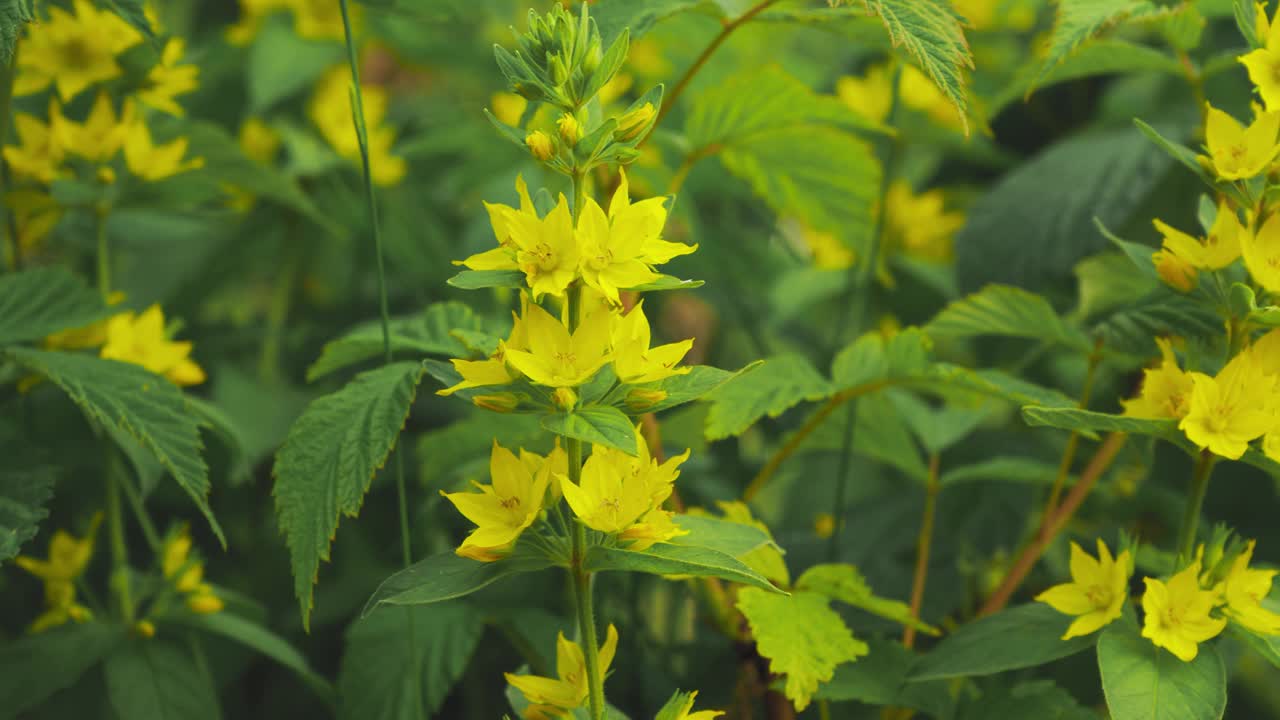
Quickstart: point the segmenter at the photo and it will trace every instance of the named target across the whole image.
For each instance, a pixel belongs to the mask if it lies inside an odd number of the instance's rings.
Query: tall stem
[[[120,491],[116,465],[112,456],[113,448],[108,444],[106,451],[107,455],[106,472],[106,509],[110,551],[112,562],[111,585],[116,594],[120,614],[128,624],[134,620],[134,610],[129,579],[127,548],[124,537],[123,520],[120,499]]]
[[[104,208],[100,208],[95,211],[96,255],[97,285],[104,302],[108,299],[111,291],[111,265],[110,250],[107,229],[107,219],[108,211]]]
[[[848,477],[850,466],[852,462],[852,444],[856,425],[857,403],[851,403],[845,408],[846,416],[837,470],[836,485],[831,510],[834,521],[833,530],[828,539],[826,555],[828,562],[837,562],[839,555],[839,542],[843,531]]]
[[[162,542],[158,533],[145,508],[145,504],[140,492],[133,484],[130,478],[122,473],[119,477],[119,485],[131,507],[150,549],[156,554],[160,552]]]
[[[1217,457],[1208,450],[1202,450],[1196,461],[1194,468],[1179,535],[1179,562],[1187,562],[1192,558],[1196,539],[1199,520],[1206,495],[1212,470]]]
[[[917,553],[910,604],[910,614],[913,619],[919,619],[927,579],[936,511],[937,497],[939,490],[939,471],[940,459],[938,453],[933,453],[929,460],[929,471],[926,489],[926,496],[921,527],[917,544]],[[917,629],[909,625],[904,631],[903,644],[908,649],[913,647]]]

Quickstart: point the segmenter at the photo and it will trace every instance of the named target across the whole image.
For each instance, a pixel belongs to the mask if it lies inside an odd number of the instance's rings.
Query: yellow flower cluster
[[[345,64],[331,68],[321,77],[307,106],[308,115],[327,143],[344,159],[358,163],[361,159],[359,141],[351,110],[349,70]],[[405,176],[406,166],[405,159],[390,152],[396,138],[395,129],[385,124],[389,97],[387,89],[362,82],[361,91],[367,135],[371,177],[375,184],[385,186],[396,185]],[[336,8],[336,3],[325,3]]]
[[[185,597],[187,607],[192,611],[199,614],[209,614],[221,611],[225,604],[203,579],[203,563],[191,555],[192,541],[187,527],[183,526],[167,537],[161,550],[161,568],[163,576],[173,584],[175,590]]]
[[[1146,577],[1142,605],[1144,616],[1142,635],[1187,663],[1198,655],[1198,645],[1219,635],[1231,620],[1252,633],[1269,636],[1280,635],[1280,615],[1261,606],[1261,601],[1269,594],[1276,571],[1249,568],[1255,543],[1250,541],[1229,563],[1219,562],[1222,570],[1204,568],[1204,546],[1200,546],[1195,560],[1168,580]],[[1133,563],[1128,550],[1113,558],[1104,542],[1097,540],[1098,558],[1091,557],[1075,543],[1071,543],[1071,582],[1054,586],[1035,598],[1064,614],[1076,617],[1063,636],[1063,640],[1095,632],[1120,617],[1128,592],[1129,579],[1133,572]]]
[[[47,559],[43,560],[21,555],[14,560],[16,564],[42,580],[45,588],[46,611],[35,620],[30,628],[31,633],[40,632],[70,621],[84,622],[92,618],[92,612],[76,601],[76,581],[84,572],[92,556],[96,532],[101,520],[101,514],[94,516],[89,529],[83,538],[77,538],[62,530],[56,531],[50,541]]]

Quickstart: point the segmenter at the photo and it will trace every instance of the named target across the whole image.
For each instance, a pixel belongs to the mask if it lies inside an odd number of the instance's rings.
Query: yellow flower
[[[609,452],[596,449],[583,466],[579,486],[565,477],[559,478],[564,497],[578,518],[588,527],[609,534],[619,533],[629,528],[652,508],[652,499],[648,487],[631,476],[630,457],[617,451]]]
[[[1091,634],[1119,617],[1128,594],[1128,583],[1133,567],[1129,551],[1125,550],[1114,559],[1102,539],[1097,539],[1098,559],[1091,557],[1077,543],[1071,542],[1070,567],[1072,582],[1056,585],[1037,596],[1036,600],[1048,604],[1059,612],[1077,617],[1068,628],[1061,639]]]
[[[1277,135],[1280,131],[1280,113],[1274,112],[1259,113],[1253,123],[1246,128],[1225,112],[1207,105],[1206,142],[1208,157],[1200,156],[1202,163],[1222,180],[1234,180],[1249,179],[1264,172],[1280,151],[1277,141]]]
[[[887,65],[878,65],[868,69],[862,78],[848,76],[838,79],[835,87],[837,97],[847,106],[867,119],[880,124],[887,118],[892,102],[892,85]]]
[[[1256,49],[1238,58],[1239,62],[1246,66],[1250,78],[1257,88],[1268,110],[1280,110],[1280,23],[1268,23],[1265,14],[1265,5],[1258,3],[1257,14],[1259,37],[1264,40],[1264,47]]]
[[[339,4],[325,0],[240,0],[241,14],[239,21],[227,30],[226,37],[231,44],[244,45],[251,41],[257,34],[265,17],[274,12],[282,10],[291,10],[294,16],[294,30],[301,37],[307,39],[341,41],[345,39]],[[352,6],[351,10],[353,25],[359,20],[359,6]]]
[[[506,355],[509,350],[526,350],[528,346],[527,332],[521,317],[513,313],[513,328],[507,339],[499,342],[498,350],[488,359],[476,361],[452,359],[451,363],[464,380],[454,385],[437,391],[437,395],[448,396],[460,390],[476,387],[503,385],[513,382],[518,377],[507,368]]]
[[[249,117],[241,124],[238,134],[239,146],[246,156],[265,165],[273,164],[281,146],[281,136],[270,126],[257,117]]]
[[[489,485],[476,485],[479,492],[441,493],[469,520],[477,525],[457,549],[458,555],[481,561],[496,560],[506,553],[525,529],[532,525],[541,511],[550,479],[550,468],[545,472],[535,472],[511,451],[500,446],[495,439],[491,453]]]
[[[131,101],[125,102],[118,117],[109,96],[105,93],[99,93],[84,123],[78,123],[65,118],[60,107],[55,104],[51,106],[51,126],[57,143],[69,153],[97,163],[105,163],[115,156],[125,143],[133,123],[134,107]]]
[[[540,130],[536,130],[527,134],[525,138],[525,144],[534,158],[542,162],[548,161],[555,155],[556,151],[554,140],[546,133]]]
[[[1226,625],[1226,619],[1214,618],[1210,615],[1218,600],[1217,593],[1200,589],[1198,579],[1201,567],[1198,561],[1172,577],[1167,584],[1155,578],[1144,578],[1146,589],[1142,601],[1145,618],[1142,636],[1149,639],[1158,647],[1163,647],[1185,662],[1193,660],[1198,655],[1198,643],[1206,641],[1218,635]]]
[[[338,65],[326,72],[319,81],[308,105],[308,115],[323,137],[340,157],[358,163],[361,159],[359,140],[352,114],[352,104],[349,97],[350,78],[347,65]],[[395,185],[404,177],[407,168],[404,158],[391,154],[391,148],[396,138],[395,129],[384,124],[389,98],[386,88],[362,83],[361,90],[367,135],[370,169],[373,183],[384,186]]]
[[[137,97],[142,103],[161,111],[179,117],[184,115],[183,109],[175,100],[176,96],[190,92],[198,88],[199,67],[192,65],[178,65],[185,51],[185,41],[178,37],[172,37],[166,43],[159,63],[152,68],[147,79],[147,86],[137,92]]]
[[[1189,402],[1194,386],[1192,374],[1179,368],[1170,341],[1166,338],[1155,338],[1163,359],[1158,367],[1145,369],[1140,394],[1134,399],[1122,401],[1125,416],[1153,419],[1182,419],[1189,411]]]
[[[491,96],[490,103],[492,114],[501,122],[510,126],[518,126],[528,106],[528,100],[520,95],[508,92],[498,92]]]
[[[33,190],[24,190],[7,193],[6,203],[9,207],[16,227],[19,249],[23,257],[31,255],[62,218],[63,212],[62,208],[54,198],[46,192]]]
[[[659,508],[655,506],[617,536],[621,539],[630,541],[629,549],[636,551],[643,551],[660,542],[665,542],[675,537],[688,534],[688,531],[681,528],[674,523],[672,512]]]
[[[1153,221],[1154,226],[1163,236],[1163,247],[1165,251],[1171,252],[1186,263],[1196,268],[1211,270],[1217,270],[1227,267],[1240,257],[1242,244],[1248,242],[1249,230],[1241,224],[1235,211],[1220,201],[1215,221],[1208,234],[1202,241],[1169,226],[1158,218]]]
[[[698,247],[661,240],[661,233],[667,218],[664,197],[652,198],[635,203],[630,202],[627,175],[622,171],[619,186],[610,203],[608,215],[593,199],[588,198],[578,222],[578,245],[581,258],[581,273],[585,283],[601,293],[615,305],[620,305],[619,290],[640,286],[657,278],[652,266],[669,262],[672,258],[694,252]]]
[[[650,348],[651,332],[649,323],[640,302],[625,315],[615,315],[611,334],[615,372],[621,382],[633,384],[652,382],[676,375],[687,374],[692,368],[676,366],[692,347],[693,339]]]
[[[30,629],[34,634],[68,621],[83,622],[92,618],[91,611],[75,602],[75,580],[83,574],[92,556],[96,532],[101,520],[101,514],[95,514],[84,537],[79,539],[62,530],[56,531],[50,541],[47,560],[43,560],[22,555],[15,559],[15,564],[44,581],[45,591],[46,611],[34,621]]]
[[[1275,409],[1276,377],[1265,372],[1255,353],[1246,351],[1238,354],[1214,378],[1198,372],[1191,373],[1194,384],[1188,412],[1178,425],[1189,439],[1201,448],[1228,459],[1238,459],[1244,454],[1249,442],[1265,434],[1276,425]]]
[[[49,20],[36,26],[23,40],[21,53],[17,55],[19,72],[14,84],[14,94],[20,96],[39,92],[53,83],[63,101],[68,101],[92,85],[119,77],[123,72],[116,60],[118,55],[142,41],[141,33],[110,10],[99,10],[88,0],[73,0],[74,15],[56,6],[49,8]]]
[[[575,146],[582,136],[582,132],[581,127],[574,115],[567,113],[563,113],[557,120],[557,127],[561,140],[565,142],[567,146],[571,148]]]
[[[643,105],[627,112],[617,118],[618,124],[613,134],[616,141],[627,142],[635,139],[650,126],[656,114],[656,110],[653,104],[646,101]]]
[[[524,274],[535,300],[546,294],[560,297],[577,276],[579,253],[573,230],[573,222],[566,198],[562,194],[557,205],[544,219],[538,217],[522,178],[518,178],[516,186],[521,198],[520,210],[503,205],[486,203],[492,226],[500,247],[454,262],[474,270],[520,269]]]
[[[945,262],[951,258],[953,235],[964,225],[965,219],[962,213],[945,211],[942,190],[934,189],[915,195],[907,181],[896,181],[890,187],[886,197],[886,228],[890,236],[906,254],[934,262]]]
[[[609,359],[609,331],[610,317],[608,313],[595,312],[587,316],[572,335],[565,326],[539,306],[531,303],[526,310],[524,321],[528,342],[528,351],[507,348],[505,356],[508,364],[537,384],[553,387],[575,387],[588,381]]]
[[[620,539],[631,540],[630,549],[645,550],[653,545],[688,533],[674,523],[672,514],[661,507],[672,493],[679,474],[679,467],[689,456],[689,450],[660,464],[653,459],[638,425],[634,431],[638,451],[636,457],[612,448],[596,447],[590,457],[596,459],[602,474],[594,479],[592,487],[598,496],[584,497],[581,492],[588,490],[584,467],[583,486],[570,503],[577,515],[580,507],[583,513],[604,513],[592,520],[583,515],[579,515],[588,526],[604,532],[617,532]],[[608,516],[614,506],[623,511],[623,504],[614,500],[623,496],[630,505],[615,519]],[[606,530],[591,523],[611,526],[615,520],[619,525],[617,530]],[[614,470],[622,486],[614,487],[612,478]],[[566,500],[575,491],[566,491]]]
[[[854,251],[837,238],[833,233],[815,230],[805,225],[800,232],[801,240],[811,253],[814,266],[819,269],[830,270],[840,270],[850,268],[856,259]]]
[[[831,513],[823,512],[815,515],[813,525],[814,532],[816,536],[822,539],[830,538],[833,535],[835,526],[835,518]]]
[[[224,605],[211,586],[203,580],[203,563],[196,559],[190,557],[192,545],[188,527],[183,525],[166,538],[161,549],[161,570],[164,577],[172,582],[177,591],[185,596],[188,607],[197,614],[208,614],[221,611]]]
[[[557,678],[505,673],[507,682],[521,692],[531,704],[525,711],[525,719],[534,720],[541,718],[562,717],[586,702],[589,689],[584,652],[578,644],[569,641],[560,632],[557,637]],[[617,629],[611,623],[607,629],[605,641],[597,652],[599,673],[605,675],[613,660],[618,642]]]
[[[16,175],[49,184],[57,175],[65,155],[64,149],[58,141],[51,125],[31,115],[17,112],[14,116],[14,125],[21,145],[5,147],[3,152],[4,158]],[[51,100],[51,117],[56,102]]]
[[[697,691],[693,691],[684,697],[682,703],[676,708],[675,714],[670,720],[713,720],[725,714],[724,712],[718,711],[707,710],[692,712],[692,709],[697,696]]]
[[[1270,594],[1276,570],[1256,570],[1249,567],[1256,541],[1250,540],[1241,554],[1235,558],[1226,577],[1220,586],[1215,589],[1226,603],[1224,611],[1229,618],[1253,632],[1262,635],[1280,635],[1280,615],[1262,607],[1260,602]]]
[[[1170,251],[1163,249],[1152,254],[1152,260],[1158,275],[1166,284],[1181,292],[1189,292],[1195,288],[1198,282],[1198,272],[1194,266]]]
[[[101,357],[139,365],[154,373],[162,375],[178,385],[195,385],[204,382],[205,374],[201,367],[189,358],[193,343],[185,341],[177,342],[169,340],[166,335],[163,313],[159,305],[153,305],[139,316],[130,311],[116,315],[109,319],[107,326],[107,340],[100,352]]]
[[[1254,281],[1272,293],[1280,293],[1280,214],[1274,214],[1268,217],[1256,234],[1246,233],[1242,240],[1242,254],[1247,268]]]
[[[939,125],[962,131],[965,126],[965,120],[956,107],[928,76],[913,65],[905,64],[902,69],[900,84],[900,95],[902,103],[906,106],[929,115]]]
[[[189,142],[187,138],[177,138],[168,143],[160,145],[154,144],[149,128],[143,120],[139,119],[130,128],[124,144],[124,152],[126,163],[131,173],[144,180],[151,182],[161,180],[191,170],[203,167],[204,159],[198,157],[184,161]]]
[[[107,341],[107,326],[110,319],[102,319],[82,327],[60,331],[46,337],[44,343],[45,348],[52,350],[74,350],[99,347]],[[114,306],[123,302],[126,297],[124,293],[117,291],[110,294],[106,301],[109,306]]]

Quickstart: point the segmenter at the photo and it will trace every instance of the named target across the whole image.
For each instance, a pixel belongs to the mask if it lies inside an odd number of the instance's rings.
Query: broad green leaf
[[[917,328],[907,328],[886,340],[879,332],[868,332],[840,351],[833,360],[832,377],[835,385],[840,388],[850,388],[888,380],[926,376],[930,363],[929,355],[931,344],[929,338]]]
[[[855,662],[843,664],[837,667],[831,680],[821,686],[815,696],[818,699],[838,702],[857,701],[871,705],[909,707],[928,713],[934,717],[946,717],[953,702],[945,680],[922,683],[907,683],[906,678],[917,657],[915,653],[903,647],[900,642],[884,638],[867,640],[871,652]]]
[[[947,404],[935,406],[908,392],[891,389],[885,394],[896,411],[927,453],[939,453],[958,444],[973,432],[991,413],[993,403]]]
[[[868,645],[854,637],[839,615],[830,608],[826,597],[817,593],[799,592],[789,595],[772,594],[752,587],[739,590],[736,606],[747,619],[759,654],[770,661],[770,672],[785,676],[785,693],[799,711],[805,710],[821,683],[831,680],[836,667],[869,653]]]
[[[200,421],[202,425],[208,429],[220,440],[227,450],[229,458],[229,479],[234,484],[239,484],[249,480],[252,470],[252,463],[248,455],[249,441],[246,436],[245,429],[216,405],[198,397],[188,395],[183,397],[187,407]]]
[[[471,356],[467,346],[452,334],[456,331],[483,331],[484,323],[467,306],[457,302],[434,303],[418,314],[392,319],[389,325],[392,352],[401,354],[434,355],[465,358]],[[345,367],[383,356],[383,339],[380,321],[371,321],[354,328],[339,338],[325,344],[320,356],[307,370],[307,380],[311,381]]]
[[[1060,640],[1073,618],[1062,614],[1042,603],[1032,603],[1007,609],[964,625],[945,638],[914,666],[910,678],[912,682],[944,678],[983,676],[1016,669],[1038,666],[1085,650],[1096,642],[1097,634]]]
[[[17,42],[23,30],[28,24],[38,19],[32,0],[0,0],[0,60],[7,65],[11,63]]]
[[[1034,718],[1046,720],[1099,720],[1099,714],[1083,706],[1067,692],[1050,681],[1036,681],[1021,684],[1007,689],[1000,686],[993,686],[985,690],[981,698],[966,704],[956,720],[989,720],[993,718]]]
[[[1055,24],[1049,39],[1049,46],[1037,77],[1037,82],[1084,43],[1109,29],[1127,21],[1152,18],[1171,12],[1171,8],[1145,0],[1060,0]]]
[[[111,311],[102,300],[99,293],[91,289],[79,278],[62,267],[48,267],[7,274],[0,277],[0,345],[4,345],[41,339],[57,331],[83,327],[108,316]]]
[[[643,412],[656,412],[679,406],[702,398],[727,382],[750,371],[759,365],[757,361],[735,372],[708,366],[691,366],[690,372],[674,376],[655,382],[632,386],[644,390],[659,390],[666,393],[666,397],[656,403],[637,408]]]
[[[53,494],[55,475],[51,468],[25,468],[0,469],[0,565],[17,555],[22,546],[37,534],[39,523],[49,515],[46,506]]]
[[[552,560],[525,551],[518,545],[511,556],[495,562],[481,562],[457,556],[453,551],[444,551],[419,561],[385,579],[366,604],[362,615],[367,616],[381,605],[425,605],[463,597],[479,590],[502,578],[519,573],[537,571],[553,566]]]
[[[927,482],[928,472],[927,463],[903,415],[896,407],[888,393],[878,393],[859,400],[856,409],[855,427],[853,437],[853,450],[860,455],[899,469],[903,474],[921,484]],[[844,422],[829,422],[820,432],[838,431],[832,438],[831,449],[842,447],[844,440]]]
[[[428,607],[384,608],[353,623],[348,630],[338,681],[341,699],[339,718],[355,720],[411,720],[415,718],[434,716],[466,668],[484,630],[484,619],[476,609],[462,602],[452,602]]]
[[[1201,643],[1196,659],[1186,663],[1140,636],[1135,628],[1118,622],[1102,633],[1097,650],[1099,668],[1108,709],[1113,720],[1217,720],[1223,717],[1227,700],[1227,679],[1223,663],[1213,643]]]
[[[167,380],[136,365],[81,354],[12,348],[4,351],[11,360],[45,377],[64,391],[90,419],[129,436],[154,456],[196,504],[220,541],[225,545],[225,538],[208,505],[209,481],[207,467],[201,453],[203,447],[197,420],[189,411],[183,393]]]
[[[419,475],[426,487],[447,488],[466,478],[484,478],[488,476],[490,453],[494,441],[510,449],[522,448],[543,454],[550,449],[553,441],[540,426],[537,417],[529,414],[500,414],[477,410],[463,418],[422,434],[418,437],[415,452],[420,470]]]
[[[142,720],[213,720],[221,717],[217,693],[208,674],[201,671],[187,649],[176,645],[166,638],[132,639],[107,657],[104,667],[108,698],[118,717]]]
[[[875,596],[862,574],[854,566],[847,564],[831,563],[811,566],[798,579],[795,586],[797,590],[814,592],[900,624],[935,636],[941,634],[938,629],[911,616],[910,607],[905,603]]]
[[[1020,101],[1038,88],[1081,78],[1132,72],[1158,72],[1176,75],[1182,73],[1182,67],[1176,58],[1160,50],[1122,40],[1106,38],[1089,42],[1048,70],[1032,65],[1027,66],[991,101],[988,112],[993,116],[1008,105]]]
[[[1216,311],[1201,300],[1183,295],[1161,286],[1144,297],[1128,303],[1097,319],[1090,329],[1091,334],[1102,342],[1103,352],[1125,353],[1144,358],[1157,355],[1156,337],[1175,335],[1185,339],[1211,341],[1221,336],[1222,322]]]
[[[306,657],[286,640],[263,626],[229,612],[219,612],[208,614],[186,614],[173,617],[171,621],[232,640],[271,659],[292,671],[323,700],[332,703],[334,699],[334,689],[326,679],[311,668]]]
[[[674,521],[683,528],[690,530],[690,534],[671,539],[670,543],[708,547],[731,555],[779,587],[789,587],[791,583],[789,571],[783,556],[784,551],[776,543],[768,527],[753,516],[749,507],[741,501],[718,501],[716,505],[724,515],[722,519],[709,515],[703,508],[690,508],[686,514],[677,514]],[[741,529],[726,529],[714,540],[708,539],[707,532],[700,531],[699,522],[710,519],[720,524],[719,528],[729,524]]]
[[[541,425],[544,429],[561,436],[614,448],[633,456],[638,454],[635,427],[630,418],[616,408],[604,406],[589,406],[572,412],[546,415],[541,418]]]
[[[320,76],[342,60],[342,49],[338,44],[301,38],[295,33],[292,24],[278,17],[274,17],[263,23],[247,53],[246,79],[251,112],[260,115],[276,104],[311,87]]]
[[[832,393],[831,384],[801,355],[782,355],[767,360],[750,372],[739,376],[723,384],[708,396],[712,406],[708,415],[705,434],[708,440],[716,440],[740,434],[763,416],[776,417],[800,402],[822,399]]]
[[[125,638],[124,627],[89,621],[83,624],[69,623],[38,634],[26,634],[0,646],[0,718],[15,717],[37,706],[54,693],[75,684],[84,672],[95,665]]]
[[[1280,636],[1261,636],[1253,633],[1236,624],[1231,624],[1230,628],[1232,635],[1240,640],[1250,647],[1275,667],[1280,669]],[[1270,602],[1264,598],[1263,603],[1269,611],[1276,612],[1280,607],[1280,600]]]
[[[481,271],[465,270],[456,274],[447,281],[449,285],[461,289],[468,290],[499,287],[508,288],[524,288],[526,281],[524,273],[517,270],[485,270]]]
[[[1017,287],[992,284],[978,292],[951,303],[936,315],[924,329],[932,336],[964,338],[984,336],[1002,336],[1023,338],[1058,344],[1081,351],[1089,351],[1091,344],[1083,333],[1063,320],[1044,297]]]
[[[341,515],[356,516],[376,472],[381,468],[394,447],[411,406],[424,370],[420,363],[401,362],[363,373],[341,390],[313,401],[291,428],[288,437],[276,455],[272,473],[275,479],[274,494],[279,525],[289,547],[295,586],[304,626],[309,626],[313,586],[317,580],[320,562],[329,560],[330,547]]]
[[[776,546],[771,536],[765,531],[752,525],[704,515],[678,514],[674,518],[675,524],[688,533],[669,540],[671,544],[692,546],[712,549],[736,558],[739,558],[761,547]]]
[[[634,551],[616,547],[594,546],[587,551],[586,569],[591,572],[614,570],[655,574],[703,577],[716,577],[733,582],[754,586],[773,592],[780,592],[767,579],[732,556],[713,549],[672,544],[659,543],[644,551]]]
[[[1026,458],[1009,456],[1011,457],[998,457],[964,466],[953,468],[942,473],[940,480],[941,486],[955,485],[973,482],[989,482],[993,481],[1042,485],[1049,485],[1054,481],[1059,470],[1057,464]]]

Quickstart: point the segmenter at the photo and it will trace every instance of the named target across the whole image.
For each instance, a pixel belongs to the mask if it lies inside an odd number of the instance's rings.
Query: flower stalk
[[[1217,456],[1208,450],[1203,450],[1198,456],[1194,467],[1179,534],[1178,546],[1180,563],[1189,562],[1193,555],[1199,520],[1206,495],[1212,470]]]

